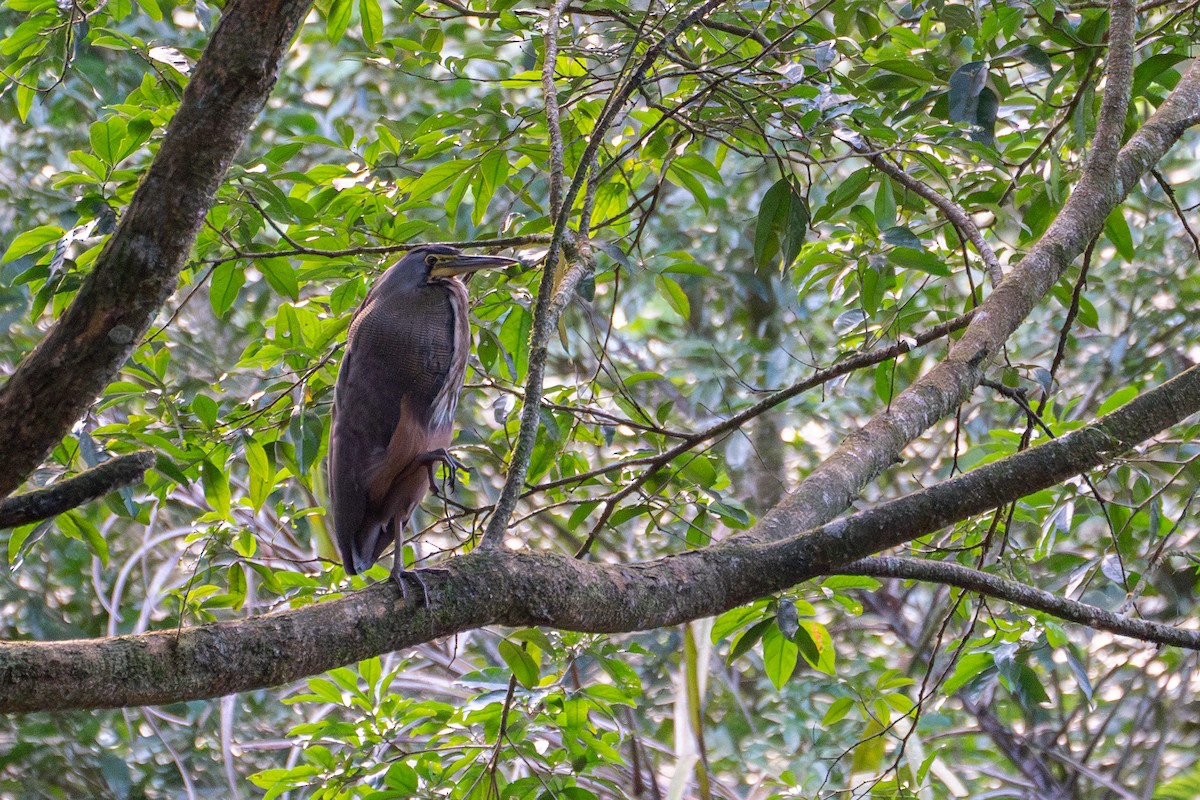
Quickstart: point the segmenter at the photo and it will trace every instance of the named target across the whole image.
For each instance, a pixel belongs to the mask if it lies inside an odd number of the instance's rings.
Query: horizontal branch
[[[421,572],[431,603],[414,586],[405,599],[390,580],[334,600],[269,615],[184,629],[85,641],[0,643],[0,713],[154,704],[211,697],[281,684],[359,660],[489,624],[538,625],[584,632],[621,632],[657,628],[715,614],[781,590],[1055,484],[1108,461],[1200,410],[1200,367],[1194,367],[1094,423],[1062,437],[921,491],[807,532],[763,544],[741,535],[702,549],[632,565],[599,564],[545,553],[512,553],[501,547],[475,551]]]
[[[156,455],[148,450],[115,457],[70,478],[62,480],[49,487],[10,497],[0,503],[0,529],[11,528],[46,519],[80,506],[120,488],[140,482],[146,470],[155,464]]]
[[[1120,615],[1098,607],[1069,599],[1028,585],[953,563],[901,557],[868,557],[834,570],[836,574],[909,579],[961,588],[1045,613],[1060,619],[1140,640],[1162,645],[1172,645],[1193,650],[1200,650],[1200,630],[1188,630]]]
[[[309,256],[324,258],[344,258],[367,255],[388,255],[405,252],[420,246],[442,245],[464,249],[519,247],[534,244],[547,244],[550,240],[550,234],[526,234],[516,236],[479,239],[469,241],[409,242],[387,245],[366,245],[337,249],[310,248],[297,243],[294,247],[254,252],[238,251],[233,255],[203,260],[199,263],[215,265],[240,260],[253,260],[284,257]]]

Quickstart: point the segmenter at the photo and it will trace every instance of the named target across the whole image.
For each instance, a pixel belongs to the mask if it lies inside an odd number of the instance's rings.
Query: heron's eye
[[[427,266],[432,267],[436,266],[438,260],[436,256],[431,254],[425,257],[427,258],[425,259]]]

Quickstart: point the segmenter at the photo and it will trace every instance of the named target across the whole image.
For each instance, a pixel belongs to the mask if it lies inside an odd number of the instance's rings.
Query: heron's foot
[[[393,566],[390,577],[399,589],[402,599],[407,602],[408,598],[408,592],[405,580],[411,578],[422,588],[424,603],[426,608],[431,608],[431,597],[428,585],[420,573],[430,573],[435,572],[447,574],[451,571],[445,568],[435,567],[424,568],[420,570],[407,570]]]
[[[434,471],[434,464],[441,463],[447,468],[451,490],[456,490],[457,474],[459,468],[469,473],[471,470],[452,456],[445,447],[422,454],[419,458],[427,465],[430,490],[437,496],[443,496],[443,492],[436,482]]]

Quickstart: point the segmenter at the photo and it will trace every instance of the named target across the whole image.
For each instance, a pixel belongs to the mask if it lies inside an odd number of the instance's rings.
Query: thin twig
[[[909,174],[882,154],[875,151],[863,137],[856,134],[848,142],[853,149],[865,157],[872,165],[904,187],[928,201],[942,212],[958,233],[961,239],[971,242],[983,261],[988,275],[994,287],[1000,283],[1004,276],[1002,268],[994,250],[986,241],[966,210],[925,183]]]
[[[1049,614],[1057,618],[1143,641],[1200,651],[1200,631],[1181,629],[1144,620],[1124,617],[1101,608],[1058,596],[1040,589],[954,563],[890,556],[864,558],[834,570],[835,574],[911,579],[953,586],[989,596]]]
[[[549,199],[551,220],[555,220],[564,211],[561,207],[564,170],[563,145],[558,101],[555,80],[558,49],[558,32],[561,14],[568,0],[554,0],[551,5],[544,36],[544,60],[542,72],[543,93],[547,123],[550,149]]]
[[[636,491],[660,469],[676,457],[703,442],[738,428],[751,419],[807,390],[854,371],[898,356],[943,337],[968,325],[976,312],[972,311],[909,338],[903,338],[890,345],[852,356],[832,367],[818,371],[809,377],[773,394],[751,407],[686,439],[658,455],[642,457],[536,487],[542,490],[566,483],[576,482],[612,470],[643,463],[649,465],[645,471],[609,499],[584,543],[574,555],[578,559],[587,553],[600,530],[621,501]]]

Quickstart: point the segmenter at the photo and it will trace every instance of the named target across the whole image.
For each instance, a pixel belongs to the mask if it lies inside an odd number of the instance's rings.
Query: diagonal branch
[[[147,469],[154,465],[157,456],[149,450],[115,457],[70,478],[61,481],[50,487],[13,496],[0,502],[0,529],[11,528],[52,517],[101,497],[117,489],[139,482]]]
[[[406,600],[390,580],[334,600],[273,614],[185,629],[85,641],[0,643],[0,713],[152,704],[204,698],[281,684],[351,662],[489,624],[540,625],[583,632],[620,632],[658,628],[717,614],[986,511],[1110,461],[1135,446],[1200,410],[1200,367],[1193,367],[1094,423],[1062,437],[913,494],[806,532],[762,544],[741,535],[709,547],[632,565],[598,564],[546,553],[513,553],[501,548],[475,551],[420,573],[427,592],[409,591]]]
[[[583,481],[601,474],[643,463],[648,467],[637,477],[632,479],[606,501],[599,518],[574,556],[583,557],[590,549],[598,534],[620,502],[635,492],[661,469],[677,457],[708,441],[732,432],[769,410],[811,389],[857,370],[895,358],[930,343],[966,326],[975,314],[970,312],[937,325],[912,337],[905,337],[889,345],[853,354],[833,366],[819,370],[808,377],[770,395],[748,408],[689,436],[659,454],[632,458],[535,487],[540,490]]]
[[[4,442],[5,458],[0,460],[0,497],[9,495],[50,451],[121,368],[176,285],[178,276],[219,186],[276,81],[280,60],[311,5],[310,0],[231,0],[187,86],[157,154],[117,228],[67,311],[0,389],[0,441]]]
[[[909,579],[957,587],[1046,613],[1061,619],[1140,640],[1163,645],[1172,645],[1200,651],[1200,630],[1188,630],[1120,615],[1101,608],[1062,597],[1034,587],[954,563],[892,556],[888,557],[870,557],[856,561],[834,570],[836,574]]]
[[[1170,95],[1118,154],[1132,76],[1133,10],[1129,0],[1114,0],[1105,98],[1091,156],[1079,183],[1048,231],[978,308],[975,317],[945,359],[895,398],[889,406],[847,439],[752,531],[742,534],[758,541],[769,541],[826,522],[845,510],[865,485],[897,461],[907,445],[969,398],[990,360],[999,354],[1006,340],[1042,300],[1069,265],[1102,229],[1105,220],[1146,172],[1200,116],[1200,61],[1195,61]]]

